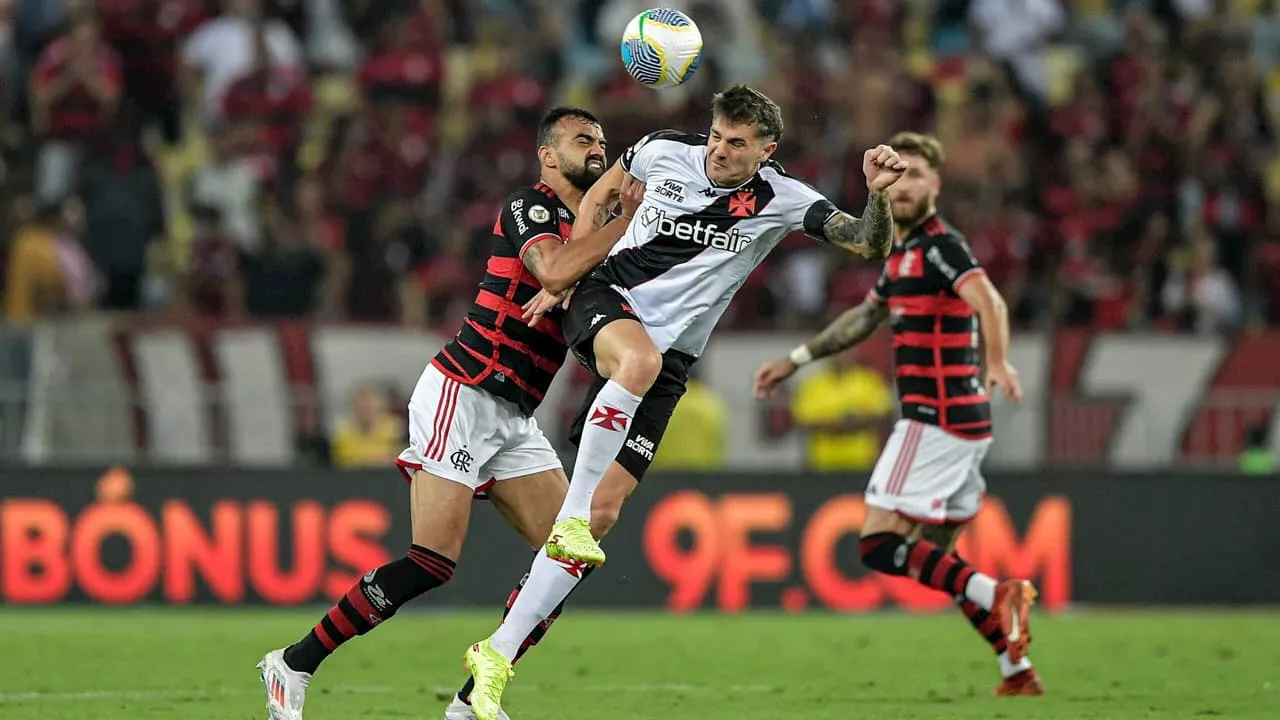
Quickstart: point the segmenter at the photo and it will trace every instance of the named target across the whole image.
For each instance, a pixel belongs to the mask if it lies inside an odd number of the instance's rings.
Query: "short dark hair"
[[[712,100],[712,109],[713,117],[720,117],[735,125],[746,124],[755,124],[760,135],[779,142],[783,133],[783,123],[781,111],[778,105],[761,92],[745,85],[734,85],[716,94]]]
[[[941,142],[935,135],[904,131],[896,134],[889,140],[889,145],[900,154],[907,153],[920,156],[936,171],[940,170],[945,161],[945,152]]]
[[[555,135],[559,121],[567,117],[579,119],[598,126],[602,124],[592,112],[582,108],[569,106],[557,106],[548,110],[539,123],[537,137],[537,148],[554,145],[556,139]]]

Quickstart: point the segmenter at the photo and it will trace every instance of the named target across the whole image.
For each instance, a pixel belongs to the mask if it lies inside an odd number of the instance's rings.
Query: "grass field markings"
[[[247,685],[243,687],[229,687],[209,689],[104,690],[0,692],[0,703],[72,702],[106,700],[154,700],[170,698],[214,699],[221,697],[262,695],[261,687]],[[633,692],[637,693],[714,691],[740,693],[762,693],[775,692],[778,688],[768,685],[699,685],[675,683],[654,683],[650,684],[574,684],[574,691],[600,693]],[[338,685],[312,688],[312,693],[317,695],[338,694],[410,694],[418,691],[411,687]],[[563,690],[563,686],[530,683],[511,685],[510,691],[519,693]],[[456,691],[456,687],[435,686],[428,690],[432,694],[447,699]]]

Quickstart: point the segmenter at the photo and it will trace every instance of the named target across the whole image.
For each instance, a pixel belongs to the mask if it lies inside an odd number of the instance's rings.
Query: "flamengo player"
[[[548,320],[532,328],[522,320],[522,305],[544,288],[560,291],[600,261],[624,231],[640,200],[639,188],[621,187],[622,215],[569,246],[564,245],[583,195],[605,171],[605,141],[598,120],[584,109],[551,109],[538,128],[539,183],[516,191],[505,200],[493,231],[493,248],[476,299],[459,334],[434,357],[421,376],[409,403],[410,445],[396,461],[410,484],[413,543],[405,556],[366,573],[306,636],[291,646],[268,653],[259,665],[271,720],[300,720],[310,678],[324,659],[345,641],[374,629],[412,599],[449,581],[464,543],[474,497],[485,491],[505,517],[537,548],[546,536],[569,484],[560,461],[532,415],[568,353],[557,322]],[[448,711],[450,717],[469,717],[470,709],[457,698]],[[542,636],[531,632],[527,646]]]
[[[624,500],[636,486],[637,478],[605,471],[624,446],[651,457],[684,390],[689,367],[701,353],[717,321],[744,280],[782,238],[797,229],[870,259],[886,258],[892,243],[891,211],[886,192],[907,167],[892,148],[883,145],[865,152],[863,166],[871,196],[863,219],[839,211],[829,200],[770,161],[783,130],[780,108],[760,92],[737,85],[714,96],[709,136],[659,130],[632,146],[584,198],[580,216],[588,216],[630,177],[645,184],[644,200],[626,234],[603,263],[577,286],[562,322],[568,344],[598,379],[580,414],[581,438],[569,492],[544,551],[536,557],[525,586],[495,635],[470,647],[464,659],[476,685],[471,699],[478,720],[495,719],[522,640],[575,586],[579,579],[562,564],[600,564],[606,558],[597,541],[617,517]],[[529,308],[533,316],[556,299],[545,292]]]
[[[1025,653],[1029,639],[1027,614],[1036,592],[1026,580],[997,581],[974,570],[953,551],[958,534],[979,509],[986,487],[979,468],[992,440],[988,392],[997,385],[1014,401],[1022,400],[1018,377],[1007,357],[1009,334],[1006,306],[959,235],[935,213],[944,149],[934,137],[900,132],[890,142],[910,162],[910,169],[891,191],[897,243],[876,286],[863,303],[841,315],[821,333],[784,358],[762,366],[755,376],[755,396],[766,397],[800,366],[854,346],[871,335],[887,317],[891,321],[901,415],[872,474],[866,497],[868,508],[860,543],[861,559],[869,568],[892,575],[909,575],[922,584],[952,594],[967,617],[998,654],[1004,678],[995,695],[1041,695],[1043,689]],[[986,384],[980,378],[976,313],[986,356]]]

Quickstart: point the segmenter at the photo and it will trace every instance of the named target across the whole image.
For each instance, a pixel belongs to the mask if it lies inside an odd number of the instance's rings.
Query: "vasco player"
[[[645,468],[659,443],[674,407],[684,391],[688,368],[702,352],[714,326],[743,281],[785,235],[797,229],[868,258],[884,259],[892,244],[891,212],[886,192],[907,167],[892,148],[882,145],[865,153],[863,167],[871,193],[865,216],[859,219],[842,212],[813,188],[785,174],[770,158],[783,132],[780,109],[761,92],[737,85],[714,96],[708,136],[659,130],[632,146],[584,198],[578,224],[630,177],[645,184],[644,201],[628,230],[603,263],[577,285],[562,321],[568,345],[598,378],[579,417],[582,429],[570,489],[543,552],[536,557],[525,586],[495,635],[470,647],[464,658],[476,684],[472,699],[477,719],[494,719],[522,639],[574,588],[579,579],[555,562],[598,565],[606,559],[596,539],[610,526],[640,475],[605,474],[620,450],[633,450],[632,462]],[[536,301],[530,309],[535,315],[544,305]]]
[[[979,509],[986,487],[979,468],[992,440],[988,392],[997,385],[1014,401],[1022,400],[1018,376],[1008,360],[1009,330],[1005,303],[970,252],[965,240],[935,213],[944,149],[934,137],[902,132],[889,141],[910,162],[910,169],[891,191],[896,243],[878,283],[863,303],[841,315],[821,333],[784,358],[762,366],[755,376],[755,396],[764,398],[805,363],[843,351],[869,337],[887,317],[891,322],[901,415],[872,474],[866,494],[867,511],[859,550],[868,568],[891,575],[909,575],[922,584],[952,594],[970,621],[996,651],[1005,678],[996,695],[1040,695],[1043,690],[1026,654],[1028,611],[1036,593],[1027,580],[998,582],[972,569],[954,550],[958,534]],[[985,352],[986,383],[981,379],[978,329]]]
[[[539,548],[569,487],[560,460],[532,415],[568,353],[557,320],[545,320],[534,328],[522,321],[522,305],[544,288],[558,292],[602,260],[622,234],[642,197],[639,186],[620,188],[621,214],[566,246],[583,195],[606,170],[605,141],[598,120],[588,112],[573,107],[550,110],[538,128],[539,183],[516,191],[505,200],[493,230],[492,252],[478,294],[460,332],[432,360],[422,374],[409,403],[410,446],[395,461],[411,484],[412,545],[405,556],[366,573],[304,638],[293,645],[267,654],[259,665],[272,720],[300,720],[311,675],[338,646],[391,618],[405,603],[450,581],[465,539],[473,498],[484,491],[514,527]],[[471,710],[455,698],[454,716],[468,717]]]

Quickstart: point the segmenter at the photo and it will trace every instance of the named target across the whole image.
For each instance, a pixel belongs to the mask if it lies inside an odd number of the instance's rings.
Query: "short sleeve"
[[[929,271],[938,275],[943,284],[957,292],[964,283],[984,272],[964,240],[953,235],[945,235],[934,238],[924,253]]]
[[[644,182],[650,166],[660,151],[660,144],[655,142],[662,140],[684,140],[688,135],[675,130],[659,130],[647,135],[625,150],[619,159],[622,168],[638,180]]]
[[[820,196],[807,206],[803,215],[802,224],[804,232],[810,236],[818,239],[825,240],[825,224],[840,211],[832,202],[824,197]]]
[[[782,172],[779,165],[774,167],[779,173],[779,178],[775,182],[780,194],[786,193],[783,208],[788,231],[802,230],[808,235],[819,240],[825,240],[824,227],[827,221],[839,211],[834,204],[815,188],[804,182]]]
[[[552,239],[562,242],[557,214],[550,198],[534,189],[525,189],[512,194],[504,205],[499,218],[499,224],[505,237],[509,239],[522,259],[529,248],[544,239]]]

